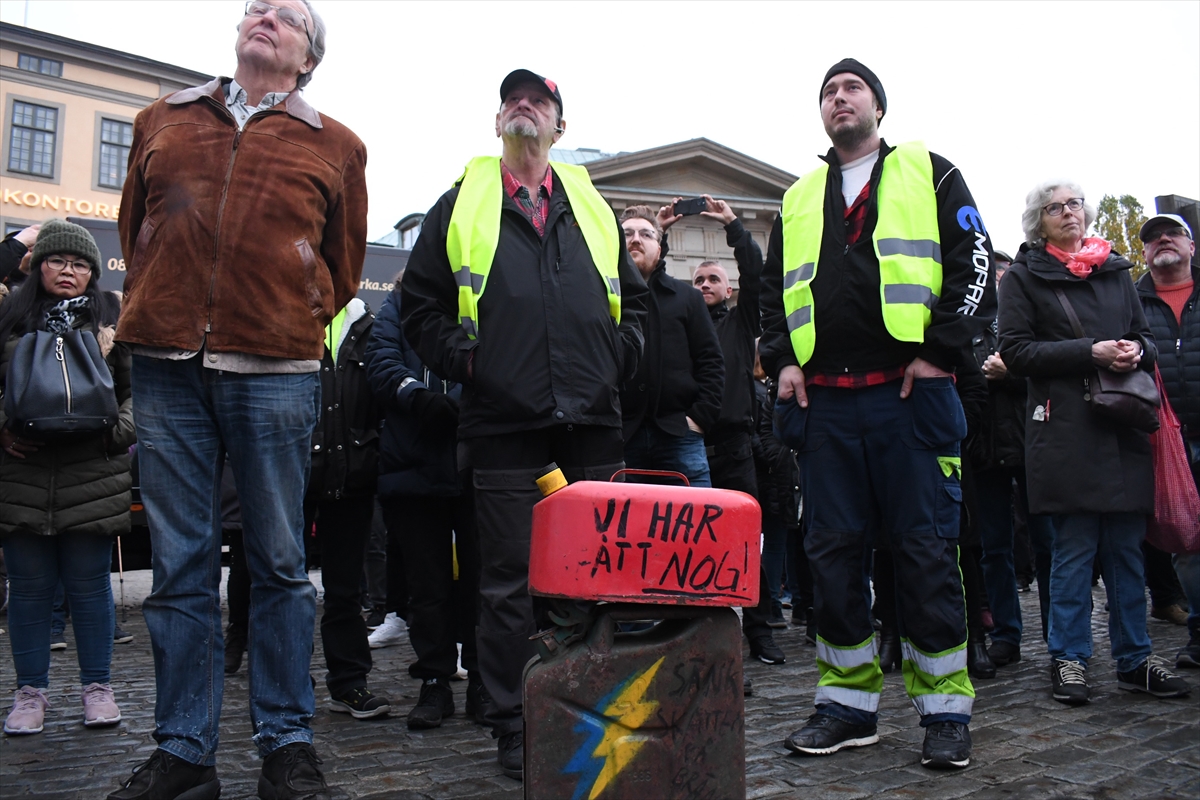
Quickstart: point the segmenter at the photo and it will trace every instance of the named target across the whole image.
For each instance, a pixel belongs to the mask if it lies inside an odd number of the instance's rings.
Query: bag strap
[[[1065,311],[1074,333],[1076,337],[1082,339],[1086,337],[1078,317],[1072,305],[1061,288],[1055,287],[1053,290]]]

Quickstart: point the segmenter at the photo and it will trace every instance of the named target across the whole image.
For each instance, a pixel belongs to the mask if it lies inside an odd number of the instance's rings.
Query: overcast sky
[[[1093,203],[1105,194],[1134,194],[1151,213],[1156,194],[1200,195],[1200,2],[768,2],[365,2],[314,0],[329,29],[327,54],[305,95],[312,105],[351,127],[367,144],[371,239],[380,237],[409,212],[427,210],[473,155],[499,153],[493,127],[501,78],[519,66],[556,79],[563,94],[568,131],[559,146],[632,151],[704,136],[795,174],[806,172],[829,146],[819,119],[817,92],[826,68],[845,56],[854,56],[878,73],[889,101],[881,132],[892,143],[919,138],[960,167],[998,248],[1014,251],[1021,239],[1019,220],[1026,192],[1040,180],[1065,176],[1080,183]],[[0,0],[0,18],[34,28],[210,73],[230,75],[235,67],[235,27],[245,5],[237,0],[133,2],[75,2]]]

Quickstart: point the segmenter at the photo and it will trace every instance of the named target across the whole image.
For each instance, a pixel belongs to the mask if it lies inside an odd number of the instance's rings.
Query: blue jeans
[[[1145,515],[1137,513],[1054,514],[1054,537],[1050,584],[1050,616],[1048,647],[1051,658],[1078,661],[1086,665],[1092,656],[1091,583],[1093,561],[1098,554],[1109,605],[1109,630],[1112,655],[1120,672],[1129,672],[1141,665],[1152,652],[1147,630],[1144,570],[1141,543],[1145,535]]]
[[[1187,623],[1190,637],[1193,642],[1200,641],[1200,553],[1173,554],[1173,565],[1189,605],[1189,613]]]
[[[309,675],[314,633],[315,591],[306,574],[303,540],[303,497],[308,475],[312,433],[319,413],[320,391],[318,374],[240,374],[204,369],[199,357],[177,362],[134,356],[132,378],[138,437],[142,497],[149,519],[153,554],[153,588],[143,607],[156,661],[156,740],[162,749],[193,764],[215,765],[223,686],[223,640],[219,595],[221,532],[220,488],[224,459],[230,459],[242,511],[244,547],[252,582],[249,655],[250,717],[261,756],[293,742],[310,742],[314,695]]]
[[[982,546],[981,568],[994,623],[993,640],[1020,645],[1023,628],[1013,559],[1012,486],[1015,470],[1001,467],[976,473],[976,495],[979,514],[979,529]]]
[[[625,463],[627,468],[676,471],[685,475],[692,486],[711,487],[711,478],[703,436],[690,430],[682,437],[671,436],[648,422],[642,424],[630,440],[625,445]]]
[[[113,603],[110,575],[113,542],[109,537],[90,534],[70,533],[56,536],[12,535],[2,544],[10,582],[8,616],[18,686],[48,687],[51,621],[56,589],[62,584],[70,604],[82,685],[110,682],[110,667],[113,645]]]

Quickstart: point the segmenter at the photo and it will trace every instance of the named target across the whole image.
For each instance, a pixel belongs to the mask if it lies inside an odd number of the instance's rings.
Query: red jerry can
[[[700,606],[754,606],[759,598],[761,509],[753,497],[742,492],[708,488],[621,482],[579,481],[563,487],[534,505],[528,591],[535,595],[583,600]]]

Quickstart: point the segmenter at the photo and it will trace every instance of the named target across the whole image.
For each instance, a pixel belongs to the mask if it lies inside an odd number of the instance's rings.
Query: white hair
[[[302,0],[313,22],[313,31],[311,31],[311,40],[306,54],[312,61],[312,67],[309,71],[298,76],[297,89],[302,89],[312,80],[312,74],[324,58],[326,47],[326,26],[322,18],[315,10],[309,0]]]
[[[1096,218],[1095,209],[1087,203],[1082,188],[1075,182],[1062,179],[1041,182],[1026,195],[1026,206],[1021,219],[1022,227],[1026,242],[1035,247],[1043,245],[1046,241],[1041,229],[1041,219],[1044,205],[1048,204],[1055,191],[1060,188],[1068,188],[1074,196],[1084,199],[1084,230],[1089,229]]]

